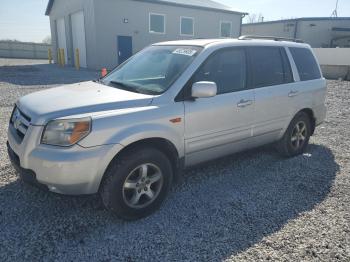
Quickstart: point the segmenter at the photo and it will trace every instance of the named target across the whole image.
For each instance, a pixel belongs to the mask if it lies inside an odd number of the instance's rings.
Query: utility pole
[[[331,17],[338,17],[338,4],[339,0],[336,0],[336,6],[334,11],[332,12]]]

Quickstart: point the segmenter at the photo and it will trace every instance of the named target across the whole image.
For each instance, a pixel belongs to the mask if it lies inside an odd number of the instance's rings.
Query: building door
[[[118,60],[119,65],[120,64],[127,60],[128,58],[132,56],[132,37],[130,36],[118,36],[117,39]]]
[[[83,11],[81,11],[71,15],[72,38],[73,40],[73,49],[74,59],[76,59],[75,53],[77,48],[79,51],[79,56],[80,66],[83,67],[87,67],[86,54],[86,47],[85,32],[84,19],[84,15]]]
[[[64,50],[65,62],[67,65],[68,63],[67,49],[66,38],[65,22],[64,18],[61,18],[56,21],[57,31],[57,38],[58,48]]]

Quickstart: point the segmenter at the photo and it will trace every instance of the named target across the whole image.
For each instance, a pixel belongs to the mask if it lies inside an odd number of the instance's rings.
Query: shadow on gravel
[[[79,71],[72,67],[66,67],[62,68],[55,64],[35,64],[33,65],[24,65],[4,66],[0,66],[0,82],[10,83],[11,84],[24,86],[41,85],[59,85],[68,84],[85,81],[96,79],[98,78],[98,73],[95,71],[84,69],[79,70]]]
[[[312,209],[326,198],[339,168],[331,151],[326,147],[319,145],[309,145],[308,154],[290,159],[282,159],[275,152],[268,148],[257,149],[217,160],[186,171],[181,182],[175,186],[162,209],[151,217],[135,222],[124,222],[117,219],[103,209],[97,196],[81,197],[66,197],[44,192],[23,184],[18,181],[0,187],[0,254],[5,257],[35,259],[41,257],[63,260],[119,260],[136,261],[145,260],[150,261],[183,260],[196,261],[202,260],[219,261],[241,252],[259,242],[265,237],[278,231],[291,220]],[[3,172],[14,172],[9,168]]]

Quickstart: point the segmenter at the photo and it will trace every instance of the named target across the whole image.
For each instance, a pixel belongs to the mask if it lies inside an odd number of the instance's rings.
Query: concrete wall
[[[331,45],[332,39],[340,37],[349,36],[350,39],[350,32],[339,32],[331,30],[335,27],[346,28],[350,28],[350,19],[314,20],[307,19],[305,20],[299,19],[301,20],[286,20],[274,22],[270,22],[250,24],[242,24],[242,35],[267,35],[291,38],[295,37],[303,40],[310,45],[315,48],[324,47],[330,47]]]
[[[48,59],[48,49],[52,46],[47,44],[33,43],[17,42],[7,41],[0,41],[0,57],[7,58],[18,58],[39,59]]]
[[[213,11],[191,8],[126,0],[77,0],[73,1],[69,0],[54,1],[50,16],[50,20],[53,45],[53,49],[56,50],[57,44],[56,20],[63,17],[65,18],[67,46],[68,64],[74,64],[74,55],[72,45],[71,14],[83,10],[85,18],[85,26],[87,58],[87,64],[89,68],[99,69],[103,67],[112,68],[116,66],[118,62],[117,48],[117,35],[132,36],[133,40],[133,54],[153,43],[171,40],[198,38],[218,38],[220,35],[220,21],[232,21],[232,37],[238,37],[240,33],[241,19],[241,15],[225,12]],[[149,33],[149,12],[164,14],[166,15],[166,34],[155,34]],[[190,37],[180,36],[180,17],[182,16],[194,17],[194,36]],[[128,23],[124,23],[124,19],[128,19]]]
[[[339,78],[343,79],[350,80],[350,48],[314,48],[314,52],[317,57],[322,69],[324,77],[331,79],[339,79]]]

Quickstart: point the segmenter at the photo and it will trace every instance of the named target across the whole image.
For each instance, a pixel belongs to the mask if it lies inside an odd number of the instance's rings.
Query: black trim
[[[13,151],[8,142],[7,143],[7,149],[9,158],[12,164],[15,169],[19,174],[22,180],[27,183],[46,191],[48,191],[48,189],[47,185],[42,184],[37,181],[35,172],[34,171],[29,169],[25,169],[20,166],[20,160],[18,155]]]
[[[279,128],[281,129],[277,129],[263,133],[254,136],[246,137],[241,139],[237,139],[228,143],[223,143],[216,145],[212,146],[202,149],[194,151],[187,154],[189,155],[200,152],[215,148],[220,147],[224,145],[228,145],[235,144],[239,142],[242,142],[251,139],[255,139],[255,138],[270,134],[279,132],[283,129]],[[244,129],[246,130],[242,130],[242,131],[246,131],[250,129]]]
[[[291,65],[286,52],[285,48],[281,47],[283,48],[280,48],[280,52],[282,59],[283,64],[284,78],[284,84],[291,83],[295,82],[293,74]]]

